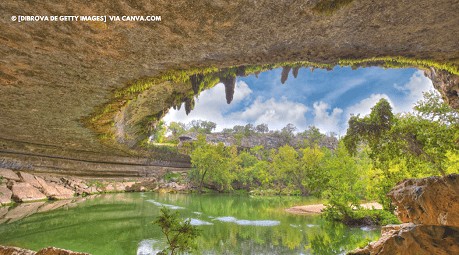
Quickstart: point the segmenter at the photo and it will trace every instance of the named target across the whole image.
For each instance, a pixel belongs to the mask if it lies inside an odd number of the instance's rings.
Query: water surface
[[[225,195],[199,195],[140,193],[125,193],[123,194],[109,194],[86,198],[78,203],[69,203],[55,210],[34,214],[25,218],[3,218],[4,223],[0,224],[0,244],[16,246],[37,250],[47,246],[52,246],[99,255],[114,254],[136,254],[141,255],[154,254],[165,247],[165,241],[159,228],[151,223],[157,217],[162,206],[179,211],[184,218],[190,218],[192,223],[199,226],[202,232],[198,240],[199,254],[340,254],[379,237],[379,229],[370,230],[366,228],[349,228],[341,224],[328,223],[318,216],[290,215],[283,210],[293,205],[317,203],[321,201],[310,198],[282,197],[256,197]],[[10,209],[9,214],[18,214]],[[52,207],[52,203],[44,206]]]

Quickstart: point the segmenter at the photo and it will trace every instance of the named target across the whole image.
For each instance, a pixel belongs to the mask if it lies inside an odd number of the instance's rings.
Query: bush
[[[199,236],[200,232],[198,228],[190,224],[190,219],[182,221],[178,212],[174,212],[164,207],[161,210],[161,214],[153,223],[160,226],[162,231],[166,238],[168,245],[168,247],[162,251],[157,254],[162,255],[169,254],[168,251],[172,252],[169,255],[174,255],[174,254],[191,252],[192,250],[196,249],[195,239]]]

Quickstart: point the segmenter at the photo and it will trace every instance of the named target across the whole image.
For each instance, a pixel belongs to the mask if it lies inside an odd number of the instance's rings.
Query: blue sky
[[[178,111],[171,109],[165,118],[165,122],[178,121],[187,123],[194,119],[209,120],[217,123],[217,130],[238,125],[267,123],[270,129],[279,129],[290,123],[296,125],[300,131],[312,125],[317,126],[323,133],[332,132],[344,135],[350,114],[358,114],[365,115],[369,113],[372,106],[382,98],[388,99],[394,109],[394,112],[404,112],[411,111],[414,103],[422,98],[422,92],[433,89],[432,82],[424,76],[422,71],[413,68],[401,69],[385,69],[377,67],[363,68],[353,70],[348,67],[336,67],[330,71],[319,69],[312,71],[308,68],[301,68],[296,80],[291,73],[284,85],[280,83],[281,68],[259,74],[258,79],[253,75],[246,77],[238,77],[233,101],[230,105],[226,104],[224,87],[221,83],[209,90],[202,92],[197,98],[195,109],[187,117],[183,107]]]

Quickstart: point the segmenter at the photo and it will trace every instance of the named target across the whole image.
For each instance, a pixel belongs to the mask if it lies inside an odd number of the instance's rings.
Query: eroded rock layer
[[[45,156],[74,157],[89,155],[99,161],[110,156],[133,157],[121,147],[103,145],[95,132],[83,124],[83,120],[109,101],[114,92],[139,79],[155,76],[168,69],[185,69],[193,67],[225,67],[233,65],[260,64],[304,60],[320,63],[335,63],[340,59],[353,59],[383,56],[401,56],[416,59],[429,59],[440,62],[456,62],[459,57],[457,36],[459,32],[459,2],[455,0],[444,0],[438,1],[420,0],[413,4],[411,0],[355,1],[328,15],[313,10],[318,1],[297,0],[287,1],[267,0],[259,1],[150,1],[144,0],[134,1],[106,0],[94,2],[83,1],[41,2],[21,0],[23,1],[0,1],[0,109],[0,152],[12,154],[36,152],[38,147],[46,147]],[[86,15],[161,15],[161,22],[18,22],[11,19],[20,15]],[[457,89],[447,82],[444,89],[440,89],[453,106],[457,106]],[[62,170],[71,173],[78,172],[78,168],[74,166]],[[146,160],[135,155],[133,160]],[[190,101],[187,108],[192,106]]]

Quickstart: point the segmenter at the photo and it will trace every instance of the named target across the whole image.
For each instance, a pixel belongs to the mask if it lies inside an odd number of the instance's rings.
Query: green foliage
[[[180,220],[180,216],[178,212],[174,212],[164,207],[161,210],[161,214],[153,223],[160,226],[162,231],[166,238],[168,245],[168,247],[159,253],[157,254],[164,255],[168,254],[173,255],[180,253],[190,252],[196,249],[195,239],[199,236],[200,232],[197,227],[190,225],[190,219],[184,221]]]
[[[162,143],[165,137],[165,136],[167,129],[167,128],[164,121],[159,121],[157,124],[152,136],[153,137],[153,141],[157,143]]]
[[[417,116],[423,119],[429,120],[433,122],[439,122],[443,124],[452,125],[459,123],[459,112],[451,107],[443,101],[440,95],[437,91],[431,90],[423,93],[424,97],[422,100],[418,101],[414,108]]]
[[[233,174],[235,171],[235,163],[237,156],[237,151],[235,147],[226,147],[222,144],[215,145],[206,143],[205,136],[201,135],[198,137],[198,141],[193,144],[194,149],[191,155],[191,161],[193,168],[190,172],[190,178],[192,183],[198,185],[198,189],[201,193],[204,186],[215,189],[221,192],[232,190],[231,184],[233,180]]]
[[[210,134],[216,127],[216,123],[210,121],[196,120],[192,120],[189,125],[191,126],[189,129],[189,131],[196,132],[202,134]]]
[[[376,185],[371,190],[379,199],[386,209],[391,209],[390,202],[386,196],[387,192],[398,182],[406,178],[417,178],[434,175],[445,174],[450,170],[450,165],[454,165],[451,161],[450,155],[454,155],[458,149],[457,139],[459,131],[458,124],[455,120],[457,113],[441,102],[437,96],[431,93],[426,93],[424,100],[418,103],[415,114],[393,115],[390,106],[384,98],[373,107],[370,115],[365,117],[353,116],[349,121],[349,126],[344,141],[349,151],[356,154],[362,146],[368,146],[373,165],[377,170],[368,171],[369,177]]]
[[[354,1],[352,0],[320,0],[313,8],[314,11],[330,15],[340,9]]]
[[[433,67],[437,69],[447,71],[452,74],[459,75],[459,67],[451,63],[443,63],[431,60],[425,59],[415,59],[398,56],[387,56],[385,57],[377,57],[361,59],[345,59],[339,60],[338,64],[342,66],[351,66],[355,67],[360,66],[376,66],[374,65],[384,66],[388,68],[405,68],[409,67],[424,68],[424,69],[428,68]]]
[[[179,173],[173,172],[171,171],[167,171],[163,176],[162,178],[167,182],[174,181],[176,181],[180,179],[181,178],[181,174]]]

